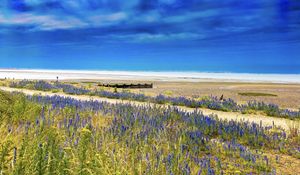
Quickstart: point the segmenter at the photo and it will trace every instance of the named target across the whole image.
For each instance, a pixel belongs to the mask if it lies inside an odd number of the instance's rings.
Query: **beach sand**
[[[154,89],[145,89],[129,90],[131,91],[140,93],[144,93],[148,95],[153,95],[163,94],[173,96],[199,97],[212,95],[215,96],[219,96],[223,95],[226,98],[231,98],[240,103],[244,103],[251,100],[263,101],[267,103],[274,103],[283,108],[289,108],[298,110],[300,107],[300,75],[253,74],[221,73],[206,73],[184,72],[137,72],[115,71],[92,71],[40,70],[26,70],[0,69],[0,79],[9,78],[10,80],[15,79],[33,79],[56,80],[57,75],[60,81],[76,82],[83,86],[90,86],[93,88],[100,88],[96,85],[99,83],[154,83]],[[238,94],[244,92],[267,93],[273,94],[278,96],[243,96]]]
[[[284,129],[288,132],[290,127],[298,127],[300,126],[300,122],[298,121],[293,121],[288,119],[282,118],[271,117],[258,114],[243,114],[236,112],[225,112],[207,109],[200,108],[199,110],[203,112],[204,115],[217,115],[219,119],[226,120],[244,121],[248,121],[251,123],[253,122],[257,124],[262,124],[262,126],[272,126],[273,124],[280,127]],[[127,100],[113,99],[104,98],[92,96],[88,96],[82,95],[80,96],[76,95],[72,95],[61,93],[56,93],[39,91],[33,90],[24,89],[20,89],[5,87],[1,87],[0,85],[0,90],[3,90],[9,92],[21,92],[30,95],[38,94],[42,96],[51,96],[58,95],[64,97],[68,97],[80,100],[92,100],[103,101],[114,104],[119,103],[126,103],[139,106],[144,105],[154,105],[162,107],[167,107],[167,105],[162,105],[145,102],[140,102]],[[192,112],[196,109],[192,108],[184,107],[180,106],[176,106],[178,109],[184,111],[188,112]]]
[[[175,96],[183,96],[196,97],[209,96],[211,95],[220,97],[222,95],[226,98],[231,98],[240,103],[245,103],[252,100],[261,101],[268,103],[272,103],[277,104],[283,108],[300,109],[300,84],[292,84],[258,83],[249,83],[227,82],[198,82],[194,83],[188,82],[154,82],[155,88],[151,89],[135,90],[143,93],[147,93],[151,95],[163,94]],[[244,93],[242,92],[267,93],[276,95],[278,96],[243,96],[238,93]]]
[[[231,82],[185,82],[179,81],[175,82],[169,81],[160,81],[138,80],[114,80],[109,79],[105,80],[64,80],[69,83],[74,82],[78,83],[78,86],[83,86],[95,88],[100,88],[97,83],[109,83],[113,84],[115,83],[119,84],[126,83],[124,84],[139,83],[154,83],[154,89],[130,89],[131,92],[139,93],[143,93],[150,96],[156,96],[160,94],[171,96],[180,96],[191,97],[196,98],[206,96],[224,96],[224,98],[231,98],[241,104],[243,104],[254,100],[258,101],[262,101],[266,103],[273,103],[278,105],[283,108],[287,108],[289,109],[296,110],[300,109],[300,84],[293,84],[271,83],[259,83]],[[244,96],[239,93],[250,93],[248,92],[257,93],[264,93],[271,94],[277,96]]]

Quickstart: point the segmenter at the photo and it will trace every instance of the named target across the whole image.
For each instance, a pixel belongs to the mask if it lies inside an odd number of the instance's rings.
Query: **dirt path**
[[[279,126],[287,130],[292,126],[300,127],[300,121],[293,121],[288,119],[271,117],[267,116],[250,114],[243,114],[236,112],[225,112],[207,109],[200,109],[205,115],[216,114],[221,119],[226,120],[231,120],[231,119],[240,121],[241,120],[253,122],[260,124],[260,123],[264,126],[270,126],[274,125]],[[152,103],[145,102],[141,102],[126,100],[115,99],[103,98],[94,96],[76,95],[72,95],[61,93],[56,93],[40,91],[24,89],[19,89],[7,87],[0,87],[0,90],[11,92],[15,91],[22,92],[28,95],[32,95],[37,94],[44,96],[52,96],[57,95],[65,97],[69,97],[80,100],[92,100],[103,101],[111,103],[130,103],[134,105],[155,105]],[[190,112],[194,111],[196,109],[186,107],[178,106],[176,106],[180,109],[185,111]]]

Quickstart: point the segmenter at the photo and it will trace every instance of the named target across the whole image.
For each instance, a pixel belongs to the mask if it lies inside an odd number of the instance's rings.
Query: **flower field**
[[[217,97],[211,96],[202,98],[197,100],[185,97],[171,97],[163,95],[159,95],[155,97],[147,96],[143,94],[140,94],[128,92],[113,92],[106,90],[91,90],[79,87],[70,84],[58,83],[60,82],[51,83],[44,81],[35,81],[23,80],[21,81],[10,83],[10,87],[19,88],[26,88],[35,90],[50,91],[57,91],[62,90],[64,93],[78,95],[89,95],[117,99],[132,100],[144,102],[149,102],[161,104],[167,104],[179,106],[184,106],[194,108],[206,108],[215,110],[226,111],[231,111],[245,113],[254,113],[261,112],[269,116],[286,118],[294,120],[300,120],[300,111],[295,111],[288,109],[281,109],[278,105],[274,104],[267,104],[263,102],[250,101],[246,104],[239,104],[230,98],[221,100]]]
[[[299,171],[299,167],[293,167],[294,170],[279,167],[286,166],[284,158],[295,160],[296,165],[300,165],[300,138],[298,129],[290,134],[275,126],[265,127],[252,123],[220,120],[215,116],[204,116],[198,109],[191,113],[181,111],[174,107],[164,108],[157,106],[133,106],[129,104],[110,104],[105,102],[91,101],[83,101],[57,96],[48,97],[38,96],[28,96],[18,93],[10,93],[0,92],[0,146],[0,174],[146,174],[261,174],[286,174]]]

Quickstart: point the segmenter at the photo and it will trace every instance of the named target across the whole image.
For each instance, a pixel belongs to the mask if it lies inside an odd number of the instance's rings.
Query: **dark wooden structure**
[[[147,84],[98,84],[98,86],[105,87],[119,88],[128,89],[136,89],[149,88],[153,88],[153,83],[149,84],[145,83]]]

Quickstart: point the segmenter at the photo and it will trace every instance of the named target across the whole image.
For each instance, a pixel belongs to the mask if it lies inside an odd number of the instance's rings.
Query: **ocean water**
[[[173,72],[200,72],[223,73],[246,73],[269,74],[300,74],[300,64],[298,59],[282,61],[276,59],[272,60],[268,59],[233,59],[210,59],[188,58],[168,58],[164,59],[160,58],[112,58],[108,59],[100,58],[81,58],[79,55],[79,58],[61,58],[57,57],[49,58],[25,58],[21,59],[13,58],[0,58],[0,68],[17,69],[39,69],[62,70],[74,70],[113,71],[138,71]]]

